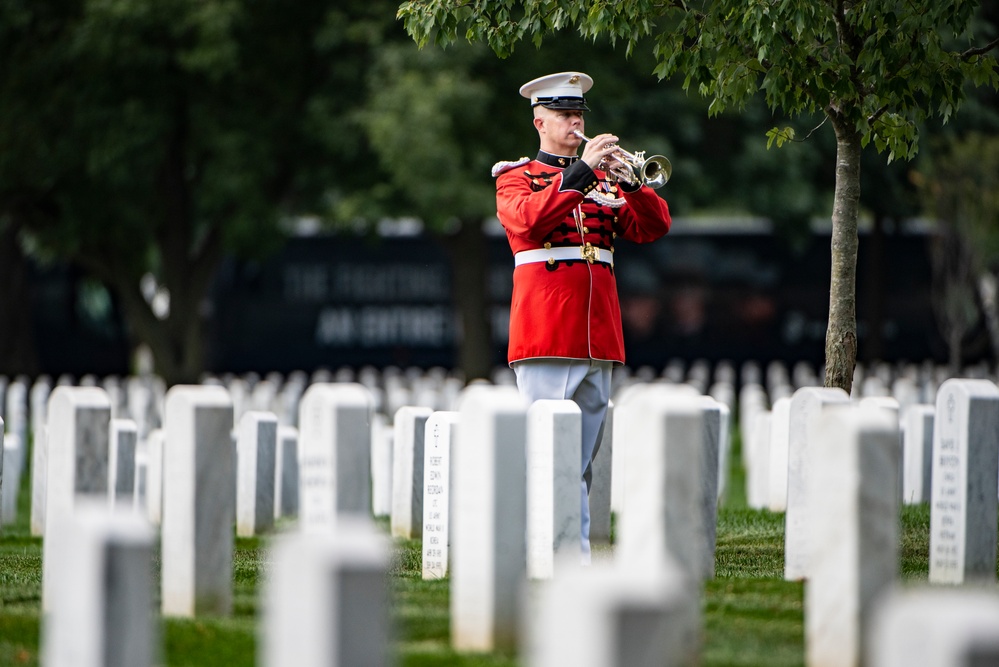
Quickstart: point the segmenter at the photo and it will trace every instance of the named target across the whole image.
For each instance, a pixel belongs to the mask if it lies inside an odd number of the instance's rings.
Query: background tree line
[[[571,32],[557,32],[536,47],[526,42],[501,61],[486,44],[455,42],[449,49],[418,49],[396,17],[398,2],[309,0],[289,5],[271,0],[40,0],[30,3],[0,0],[0,372],[36,372],[25,280],[27,259],[75,266],[107,289],[123,313],[132,344],[148,344],[158,370],[171,383],[195,380],[203,369],[203,334],[211,279],[225,255],[254,261],[276,250],[297,217],[316,217],[332,228],[369,230],[383,217],[416,216],[448,248],[456,277],[454,301],[462,319],[461,365],[469,378],[488,374],[491,345],[487,320],[482,221],[495,212],[491,164],[535,153],[537,142],[526,104],[516,93],[522,82],[548,72],[575,69],[594,75],[589,130],[617,132],[626,148],[669,155],[677,175],[663,192],[675,215],[746,213],[773,218],[780,243],[793,243],[813,216],[827,216],[833,200],[835,139],[829,132],[808,133],[822,122],[821,110],[807,110],[789,121],[775,115],[763,94],[750,94],[722,113],[710,113],[711,98],[683,90],[683,75],[660,82],[654,35],[639,36],[633,45]],[[913,184],[952,182],[929,174],[933,164],[891,162],[868,151],[860,174],[865,179],[863,209],[879,231],[891,233],[895,222],[922,210],[940,216],[934,203],[944,196]],[[995,97],[975,92],[975,108],[954,119],[985,132],[982,146],[996,134]],[[766,133],[776,122],[792,128],[798,141],[768,151]],[[954,121],[930,154],[945,154],[965,133]],[[997,17],[979,12],[979,33],[994,36]],[[150,284],[169,297],[169,308],[149,298]]]

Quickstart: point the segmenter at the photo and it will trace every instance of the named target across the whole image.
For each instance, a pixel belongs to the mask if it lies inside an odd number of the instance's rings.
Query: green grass
[[[733,471],[726,500],[718,514],[715,577],[704,584],[702,600],[703,643],[701,664],[707,667],[740,666],[778,667],[804,665],[803,584],[783,581],[783,515],[747,509],[744,498],[744,479],[738,464],[738,440],[733,448]],[[454,652],[449,645],[449,588],[446,580],[424,582],[421,578],[420,541],[396,541],[390,578],[391,613],[398,664],[407,667],[465,666],[512,667],[520,664],[515,655],[499,653],[475,654]],[[265,539],[237,539],[235,543],[233,615],[227,617],[205,616],[194,619],[167,619],[161,622],[162,663],[166,667],[249,667],[255,664],[259,582],[264,566]],[[38,665],[41,576],[41,540],[31,537],[28,522],[30,510],[26,483],[20,492],[18,521],[0,533],[0,665]],[[901,516],[900,578],[908,584],[928,580],[929,508],[923,505],[903,508]],[[387,520],[377,523],[387,533]]]
[[[783,580],[783,515],[723,506],[719,515],[715,578],[705,583],[703,595],[703,666],[790,666],[803,664],[803,585]],[[395,646],[400,666],[452,666],[518,666],[516,655],[455,653],[449,646],[449,592],[447,580],[423,582],[420,576],[420,541],[395,541],[395,555],[391,572],[392,620],[397,640]],[[160,627],[164,664],[170,667],[253,666],[255,659],[257,594],[266,540],[237,538],[234,565],[234,610],[232,616],[165,620]],[[0,536],[0,665],[38,665],[41,570],[41,541],[17,530],[17,525]],[[926,581],[930,510],[925,505],[903,508],[900,575],[905,582]]]

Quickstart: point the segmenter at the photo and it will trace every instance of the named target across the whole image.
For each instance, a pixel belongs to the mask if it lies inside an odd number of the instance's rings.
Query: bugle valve
[[[670,161],[662,155],[656,155],[646,158],[644,151],[632,153],[616,145],[613,156],[620,165],[611,165],[608,172],[618,179],[633,185],[640,183],[655,189],[662,187],[671,177],[672,169]],[[572,133],[584,141],[589,142],[591,139],[577,129]]]

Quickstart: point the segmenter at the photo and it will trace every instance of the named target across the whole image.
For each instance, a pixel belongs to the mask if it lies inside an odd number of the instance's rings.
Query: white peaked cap
[[[520,95],[531,100],[532,107],[539,105],[554,109],[575,109],[588,110],[583,94],[592,87],[593,79],[589,76],[580,72],[561,72],[540,77],[526,83],[520,88]]]

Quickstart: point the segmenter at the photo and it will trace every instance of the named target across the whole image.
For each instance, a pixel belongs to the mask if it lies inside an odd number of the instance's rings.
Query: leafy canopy
[[[629,53],[642,37],[654,37],[655,74],[662,78],[683,77],[683,87],[712,99],[708,112],[715,115],[728,107],[740,108],[760,90],[771,109],[790,115],[821,112],[855,133],[891,158],[912,158],[918,147],[917,123],[934,114],[946,121],[962,102],[964,82],[999,87],[999,73],[993,51],[999,39],[976,48],[972,23],[979,3],[973,1],[899,0],[705,0],[701,1],[599,0],[593,3],[569,0],[411,0],[401,4],[398,13],[410,35],[420,44],[449,45],[461,34],[469,41],[485,41],[500,57],[507,57],[518,43],[529,38],[538,46],[545,35],[574,26],[586,38],[624,42]],[[774,130],[769,136],[779,144],[794,137],[788,130]]]

